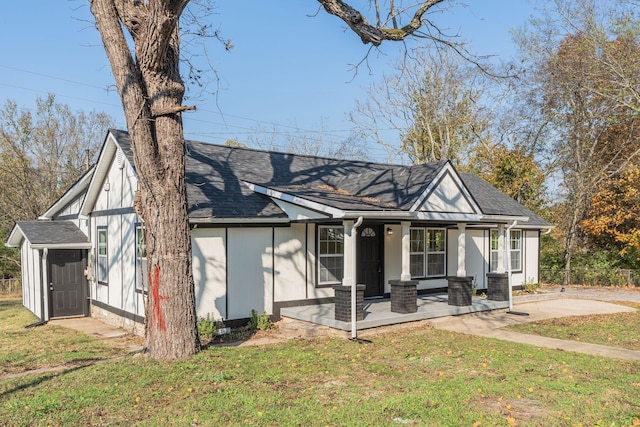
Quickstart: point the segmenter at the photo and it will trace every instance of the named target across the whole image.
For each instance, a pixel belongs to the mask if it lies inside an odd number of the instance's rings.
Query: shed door
[[[51,250],[48,255],[49,267],[49,271],[50,313],[52,318],[60,317],[79,316],[87,315],[86,279],[84,275],[85,264],[86,262],[82,250]]]

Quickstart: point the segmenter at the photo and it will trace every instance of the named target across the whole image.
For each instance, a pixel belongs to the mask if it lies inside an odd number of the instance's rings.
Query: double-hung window
[[[142,226],[138,225],[136,228],[136,290],[147,292],[148,288],[147,261],[146,246],[146,242],[144,230]]]
[[[522,271],[522,230],[511,230],[510,235],[509,245],[511,264],[511,271]]]
[[[511,264],[511,271],[522,271],[522,230],[511,230],[508,242],[508,245]],[[490,257],[490,267],[491,271],[497,271],[498,267],[498,230],[491,230]]]
[[[324,285],[337,284],[341,283],[344,273],[344,238],[342,226],[321,226],[318,226],[318,285]]]
[[[97,230],[97,257],[96,261],[97,265],[97,275],[98,283],[104,284],[108,284],[108,275],[109,271],[108,264],[108,232],[107,227],[98,227]]]
[[[446,275],[446,229],[436,228],[414,228],[410,228],[410,270],[411,276],[415,278],[428,277],[437,277]]]

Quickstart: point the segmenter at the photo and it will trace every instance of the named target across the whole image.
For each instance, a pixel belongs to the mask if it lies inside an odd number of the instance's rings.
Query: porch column
[[[356,241],[355,237],[352,233],[354,222],[353,220],[344,220],[343,223],[344,244],[343,267],[343,273],[342,286],[351,286],[356,283],[355,272],[356,272],[355,265],[355,247]]]
[[[461,222],[458,226],[458,256],[457,277],[467,277],[466,268],[466,235],[465,230],[466,224]]]
[[[497,266],[496,273],[505,273],[506,269],[505,268],[505,231],[504,224],[498,224],[498,237],[497,260]]]
[[[410,263],[410,230],[411,222],[407,221],[403,221],[401,224],[402,230],[401,251],[401,255],[402,265],[400,281],[407,281],[411,280]]]

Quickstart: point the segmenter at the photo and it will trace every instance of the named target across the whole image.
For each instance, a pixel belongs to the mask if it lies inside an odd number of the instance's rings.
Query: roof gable
[[[94,172],[96,166],[92,166],[89,170],[72,185],[49,209],[38,218],[42,220],[48,220],[52,219],[62,211],[70,204],[76,200],[84,197]]]
[[[97,161],[94,172],[86,191],[86,195],[80,209],[79,215],[84,216],[88,215],[93,209],[96,203],[104,181],[109,172],[111,165],[114,160],[129,165],[135,173],[135,169],[133,161],[133,157],[129,138],[126,132],[110,129],[107,134],[106,138]]]
[[[411,209],[413,211],[448,214],[466,214],[475,215],[481,213],[480,209],[454,169],[451,164],[447,162],[442,168],[435,178],[427,187],[414,204]]]

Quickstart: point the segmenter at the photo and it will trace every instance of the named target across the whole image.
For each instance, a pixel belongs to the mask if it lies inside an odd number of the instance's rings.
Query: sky
[[[335,140],[347,138],[355,127],[346,116],[355,109],[356,101],[365,99],[367,87],[381,80],[402,52],[402,45],[395,43],[385,43],[380,50],[370,51],[368,58],[369,67],[361,66],[355,74],[352,65],[361,61],[370,49],[337,18],[319,9],[316,0],[216,0],[214,14],[207,18],[223,37],[230,40],[233,48],[228,52],[217,42],[207,40],[207,58],[219,80],[212,79],[207,92],[201,95],[190,89],[185,105],[196,105],[196,111],[183,113],[185,138],[220,144],[231,139],[256,147],[256,141],[265,147],[276,137],[289,135],[295,138],[325,134]],[[0,21],[0,106],[10,99],[23,108],[33,109],[36,98],[54,94],[57,101],[68,105],[74,110],[105,112],[115,119],[116,127],[126,130],[126,125],[107,59],[86,0],[22,0],[5,3]],[[469,1],[454,5],[448,10],[428,16],[435,23],[467,40],[475,54],[495,56],[496,60],[508,60],[516,53],[510,31],[523,26],[534,10],[529,0]],[[386,150],[372,142],[367,146],[368,160],[387,161]],[[397,135],[389,135],[392,144]],[[202,53],[195,45],[192,51]],[[354,0],[353,4],[366,3]]]

